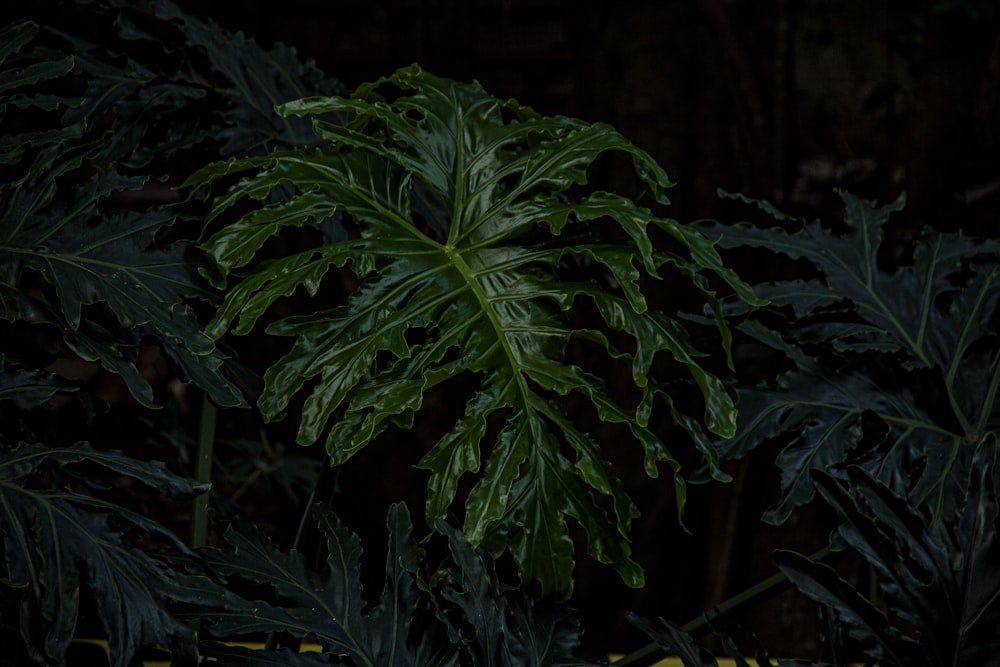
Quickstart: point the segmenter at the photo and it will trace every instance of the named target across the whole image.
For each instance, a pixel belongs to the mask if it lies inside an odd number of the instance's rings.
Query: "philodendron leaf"
[[[224,358],[205,334],[185,301],[194,298],[211,300],[212,296],[200,283],[187,245],[180,243],[158,249],[155,238],[160,229],[173,222],[173,213],[165,208],[137,212],[101,213],[102,200],[119,192],[141,189],[146,179],[121,175],[111,168],[69,190],[65,198],[57,197],[54,181],[57,172],[41,180],[1,190],[7,194],[0,210],[0,280],[10,292],[18,290],[27,272],[37,272],[51,287],[60,309],[45,310],[65,332],[67,343],[86,360],[123,357],[111,335],[104,341],[84,316],[84,308],[104,303],[113,315],[118,326],[127,331],[142,330],[158,338],[166,355],[177,360],[180,368],[205,368],[197,379],[221,405],[242,405],[241,392],[219,372]],[[107,369],[121,372],[134,396],[147,405],[153,406],[151,389],[138,373],[111,365]],[[11,316],[25,316],[20,307]]]
[[[43,464],[70,465],[81,462],[95,462],[119,474],[130,475],[158,489],[188,496],[204,490],[166,471],[161,464],[140,462],[116,452],[96,452],[83,442],[71,447],[51,449],[36,444],[0,453],[0,524],[3,528],[4,561],[3,574],[4,584],[22,595],[21,633],[38,662],[61,663],[79,621],[81,592],[84,588],[96,603],[115,667],[131,665],[141,647],[150,645],[169,650],[178,665],[195,665],[198,661],[193,629],[169,613],[168,606],[178,600],[206,604],[186,582],[186,577],[143,552],[124,543],[121,529],[130,526],[180,550],[185,549],[170,532],[141,515],[91,496],[57,489],[37,489],[25,484],[24,477],[42,469]]]
[[[718,663],[706,649],[698,645],[690,635],[678,626],[662,618],[651,620],[630,613],[627,618],[631,624],[652,638],[657,645],[667,654],[679,658],[685,667],[717,667]]]
[[[987,441],[972,451],[964,450],[957,455],[966,459],[960,467],[971,471],[964,482],[968,492],[960,504],[957,515],[951,512],[937,522],[878,480],[856,465],[848,468],[849,485],[823,473],[817,473],[817,485],[823,497],[843,520],[838,532],[845,543],[856,550],[872,568],[883,593],[878,607],[829,567],[811,562],[795,553],[777,552],[774,557],[783,571],[803,593],[828,606],[865,655],[886,665],[960,665],[995,658],[1000,642],[995,633],[1000,614],[997,603],[1000,598],[1000,541],[997,536],[1000,524],[996,491],[998,478],[996,442]]]
[[[510,599],[503,593],[489,557],[473,548],[458,531],[443,524],[440,530],[448,535],[451,557],[443,583],[437,586],[424,579],[421,553],[416,544],[406,506],[397,504],[390,511],[385,584],[379,601],[367,606],[360,587],[360,542],[324,506],[316,505],[312,513],[327,543],[328,555],[323,572],[310,571],[297,551],[281,552],[252,526],[235,522],[225,536],[233,550],[207,550],[202,553],[211,570],[226,578],[236,576],[272,588],[273,600],[246,600],[228,592],[217,596],[217,605],[189,608],[188,615],[205,621],[207,634],[223,637],[259,632],[283,631],[300,638],[308,634],[321,644],[327,663],[374,667],[440,667],[470,664],[500,667],[568,667],[587,664],[571,657],[581,635],[572,614],[564,608],[539,606],[528,600]],[[206,654],[228,658],[238,657],[230,650],[203,644]],[[295,656],[289,664],[316,665],[312,657]],[[263,652],[260,664],[272,664],[278,657]]]
[[[298,637],[310,633],[333,654],[346,654],[354,665],[390,666],[425,664],[416,660],[418,639],[410,634],[416,602],[417,547],[412,539],[409,517],[404,506],[397,506],[390,515],[390,548],[387,557],[386,585],[381,600],[371,609],[366,610],[360,587],[361,542],[321,505],[316,505],[312,514],[327,542],[329,554],[324,574],[312,572],[307,568],[301,555],[294,551],[282,553],[253,526],[237,522],[227,531],[226,539],[236,550],[207,552],[206,558],[215,571],[226,577],[235,575],[273,587],[278,599],[274,604],[261,600],[231,602],[225,609],[204,611],[204,619],[210,623],[208,630],[213,636],[226,637],[257,632],[287,631]]]
[[[581,431],[556,397],[575,395],[593,404],[601,420],[622,424],[646,451],[646,471],[653,477],[664,462],[676,476],[679,464],[647,423],[652,410],[665,408],[694,437],[719,478],[725,478],[699,421],[678,412],[652,375],[653,357],[668,353],[689,371],[704,400],[702,423],[717,434],[733,435],[735,408],[720,381],[698,363],[699,352],[681,326],[664,313],[648,310],[640,277],[659,279],[659,268],[670,263],[713,307],[719,305],[700,271],[713,272],[741,296],[757,303],[757,298],[722,265],[710,242],[692,229],[656,215],[628,197],[599,191],[571,200],[572,188],[585,184],[590,163],[609,150],[625,155],[654,205],[665,205],[669,178],[651,158],[607,125],[538,116],[532,110],[488,96],[478,84],[463,84],[434,77],[413,66],[359,90],[351,97],[308,98],[280,106],[283,115],[313,116],[316,133],[330,143],[322,150],[304,149],[211,165],[187,181],[190,186],[231,174],[250,172],[214,204],[210,219],[224,219],[230,207],[249,196],[263,205],[219,228],[204,245],[225,278],[251,262],[267,239],[285,227],[316,224],[337,214],[349,214],[359,235],[270,261],[241,274],[208,330],[219,337],[235,324],[236,333],[247,333],[272,302],[301,286],[314,295],[331,266],[346,266],[363,280],[344,306],[276,321],[267,332],[296,339],[290,352],[267,371],[259,405],[268,420],[279,417],[297,394],[305,394],[298,437],[301,444],[323,441],[334,463],[344,463],[392,422],[407,423],[429,389],[461,374],[482,377],[470,395],[451,398],[465,403],[465,413],[420,463],[431,472],[427,504],[429,521],[445,516],[454,501],[459,478],[468,473],[479,475],[466,504],[464,533],[475,543],[515,553],[524,579],[540,578],[546,593],[569,594],[573,556],[565,516],[573,516],[587,529],[592,555],[615,566],[629,585],[642,585],[642,572],[629,556],[629,526],[637,512],[590,434]],[[621,360],[629,366],[639,405],[620,402],[601,379],[567,362],[566,350],[572,340],[590,347],[589,354]],[[606,331],[575,326],[568,311],[592,303]],[[565,279],[559,265],[572,260],[589,267],[588,282]],[[654,227],[676,241],[677,253],[656,250],[647,231]],[[505,421],[484,462],[488,422],[502,415]],[[620,332],[633,343],[633,352],[619,349],[604,332]],[[285,184],[295,188],[290,198],[270,197]],[[600,494],[613,499],[613,516],[601,509]],[[343,126],[321,120],[326,113],[347,119]],[[677,476],[678,501],[684,503],[682,477]],[[602,234],[605,223],[618,233]]]
[[[794,508],[813,498],[813,470],[825,470],[845,480],[844,464],[854,461],[920,505],[931,507],[938,522],[959,505],[968,471],[959,453],[994,433],[1000,384],[1000,345],[996,325],[1000,275],[997,242],[926,230],[912,246],[888,252],[882,236],[891,214],[903,208],[903,197],[883,207],[841,191],[848,231],[836,236],[818,221],[803,223],[797,231],[705,222],[700,228],[724,247],[753,246],[813,264],[820,276],[769,283],[755,288],[776,310],[749,312],[743,303],[728,304],[726,311],[742,333],[786,357],[793,367],[764,386],[739,387],[740,416],[737,437],[716,444],[723,456],[741,456],[767,439],[780,438],[788,444],[777,460],[782,472],[782,499],[764,518],[773,523],[783,522]],[[891,255],[902,257],[892,269],[883,265]]]

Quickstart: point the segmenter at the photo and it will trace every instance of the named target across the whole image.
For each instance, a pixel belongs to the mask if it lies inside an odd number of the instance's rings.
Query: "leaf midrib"
[[[508,329],[501,323],[492,305],[490,297],[483,288],[477,277],[477,273],[466,261],[461,251],[450,245],[445,245],[444,250],[451,263],[464,279],[470,291],[480,305],[480,311],[485,314],[496,335],[496,338],[506,357],[517,385],[523,406],[528,410],[529,406],[528,396],[530,392],[514,353],[505,334]]]

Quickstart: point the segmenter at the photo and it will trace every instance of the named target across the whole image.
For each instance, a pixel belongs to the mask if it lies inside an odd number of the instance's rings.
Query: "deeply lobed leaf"
[[[215,606],[188,607],[186,613],[206,621],[211,636],[229,637],[250,632],[283,631],[300,638],[307,633],[323,646],[323,658],[336,664],[377,667],[424,667],[471,664],[501,667],[564,667],[587,664],[572,657],[580,631],[568,610],[551,609],[503,592],[492,568],[492,561],[469,544],[462,534],[442,522],[439,528],[447,535],[450,554],[447,575],[442,583],[431,583],[424,574],[423,555],[416,545],[407,507],[398,504],[390,510],[385,582],[380,599],[367,606],[360,589],[360,542],[323,505],[314,506],[312,516],[326,541],[328,555],[323,573],[311,571],[296,551],[281,552],[249,524],[235,523],[225,536],[232,550],[210,550],[204,553],[212,571],[225,577],[237,576],[273,588],[276,598],[248,600],[227,591]],[[289,655],[287,651],[260,653],[261,665],[288,655],[292,664],[316,665],[314,657]],[[214,657],[239,657],[230,650],[208,644],[205,651]]]
[[[61,662],[74,635],[81,608],[81,590],[87,589],[96,603],[102,625],[109,639],[112,662],[116,667],[131,664],[142,646],[156,646],[170,651],[179,665],[197,663],[196,643],[192,630],[169,611],[169,605],[178,600],[206,604],[186,575],[124,542],[120,529],[112,528],[110,521],[148,533],[176,549],[185,549],[167,530],[142,515],[91,496],[55,489],[32,489],[23,480],[44,465],[92,462],[183,498],[205,490],[165,470],[162,464],[141,462],[117,452],[97,452],[83,442],[71,447],[50,449],[39,445],[26,445],[0,454],[0,523],[3,527],[4,558],[3,575],[5,585],[22,594],[21,632],[29,649],[40,662]]]
[[[724,456],[741,456],[769,438],[783,438],[787,444],[777,461],[782,470],[782,500],[764,517],[777,524],[813,497],[813,472],[822,468],[844,478],[843,465],[852,460],[919,504],[930,507],[939,521],[959,504],[967,469],[955,462],[966,459],[958,454],[991,436],[996,419],[1000,371],[995,322],[998,300],[997,243],[927,230],[912,247],[912,259],[886,269],[884,231],[891,214],[903,208],[903,197],[883,207],[841,191],[848,232],[835,236],[818,221],[803,223],[797,231],[708,223],[700,227],[723,247],[753,246],[811,263],[821,274],[818,278],[794,278],[755,287],[777,310],[749,314],[739,302],[726,308],[743,334],[783,355],[794,367],[761,387],[741,387],[738,436],[718,445]]]
[[[428,520],[443,517],[454,501],[459,477],[467,473],[479,474],[465,506],[465,533],[472,542],[515,553],[524,579],[540,578],[547,593],[569,593],[573,551],[565,521],[571,515],[587,529],[592,555],[615,566],[630,586],[642,585],[642,572],[629,556],[628,532],[636,511],[590,434],[582,431],[557,397],[573,395],[592,404],[603,421],[624,424],[646,451],[646,471],[655,477],[662,462],[676,475],[680,465],[648,424],[651,411],[664,407],[695,438],[718,477],[725,478],[701,424],[676,409],[661,385],[651,380],[655,357],[665,351],[688,370],[704,395],[704,426],[719,434],[732,435],[736,412],[723,384],[697,361],[700,356],[682,326],[662,312],[649,310],[640,277],[658,280],[661,266],[673,264],[712,305],[718,304],[700,272],[710,271],[742,296],[756,302],[756,297],[723,266],[711,243],[695,231],[656,215],[627,196],[597,191],[572,202],[571,189],[587,184],[589,165],[608,150],[627,155],[642,187],[658,206],[666,202],[667,175],[651,158],[610,127],[561,117],[548,118],[489,96],[477,85],[439,79],[414,66],[357,90],[352,97],[307,98],[280,106],[282,114],[313,116],[317,135],[330,142],[323,150],[299,149],[209,166],[187,181],[190,186],[242,172],[250,172],[214,203],[210,219],[222,219],[247,196],[261,205],[221,227],[203,244],[224,277],[251,263],[266,239],[284,228],[315,224],[346,213],[358,230],[356,236],[268,262],[241,274],[209,329],[217,337],[237,321],[236,333],[246,333],[271,303],[302,285],[314,294],[329,267],[346,265],[361,281],[344,306],[272,322],[267,332],[295,338],[290,352],[267,371],[259,406],[268,419],[277,418],[301,391],[306,393],[297,439],[302,445],[324,440],[334,464],[344,463],[393,422],[408,423],[430,389],[458,375],[478,374],[482,380],[470,395],[453,398],[464,403],[464,415],[420,462],[429,471]],[[630,365],[639,405],[622,405],[601,379],[568,363],[565,350],[572,340],[590,346],[590,354],[620,359]],[[588,301],[595,306],[605,332],[621,332],[635,343],[635,352],[619,350],[602,331],[573,325],[567,313]],[[677,241],[678,253],[656,250],[648,234],[655,226]],[[570,260],[589,266],[586,282],[566,280],[559,268]],[[495,443],[485,441],[488,422],[503,415],[504,424]],[[596,496],[611,496],[615,512],[607,516]],[[617,226],[618,234],[600,234],[598,222]],[[391,85],[403,92],[389,99],[378,98]],[[327,123],[320,114],[338,114],[344,124]],[[295,189],[291,196],[274,196],[287,185]],[[716,323],[727,341],[728,331],[720,316]],[[573,449],[575,458],[565,457],[563,443]],[[683,485],[678,481],[678,501],[683,508]]]

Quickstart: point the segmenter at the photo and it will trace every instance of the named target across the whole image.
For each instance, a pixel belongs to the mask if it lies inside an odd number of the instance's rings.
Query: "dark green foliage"
[[[339,85],[296,60],[293,50],[280,46],[267,52],[240,35],[228,35],[211,24],[184,16],[170,2],[68,4],[65,16],[43,28],[28,20],[8,27],[0,54],[0,123],[4,137],[0,162],[9,165],[0,193],[0,319],[55,326],[72,352],[83,359],[100,361],[106,370],[121,374],[133,395],[145,405],[153,405],[153,390],[129,362],[139,343],[156,342],[182,376],[205,388],[220,405],[243,405],[242,393],[222,371],[225,358],[202,332],[191,305],[216,298],[195,274],[198,261],[188,242],[164,242],[169,227],[186,215],[189,208],[162,204],[181,199],[160,183],[167,174],[183,178],[191,160],[264,151],[305,140],[308,125],[276,117],[273,104],[307,94],[339,92]]]
[[[315,505],[312,516],[326,541],[328,555],[322,571],[311,571],[297,551],[281,552],[252,525],[235,522],[225,536],[231,548],[205,552],[205,560],[214,572],[232,580],[257,582],[274,595],[268,599],[245,599],[227,591],[223,605],[212,608],[188,607],[186,614],[204,621],[209,636],[228,637],[280,630],[300,639],[307,634],[322,646],[324,654],[242,650],[208,643],[203,650],[222,664],[346,665],[376,667],[482,665],[486,667],[567,667],[584,664],[571,656],[580,636],[575,619],[566,609],[541,607],[519,593],[503,593],[488,555],[473,549],[461,533],[442,524],[441,530],[447,534],[451,563],[444,571],[429,579],[405,506],[397,505],[390,511],[385,583],[379,601],[367,606],[360,587],[361,543],[323,506]]]
[[[126,489],[138,481],[147,492],[182,500],[206,491],[158,463],[76,440],[87,435],[106,395],[95,396],[90,385],[59,375],[63,368],[95,368],[118,375],[139,406],[156,407],[163,401],[162,388],[152,385],[136,364],[140,350],[152,350],[170,362],[171,372],[205,390],[217,405],[245,406],[240,371],[202,330],[197,311],[219,298],[197,273],[202,260],[186,235],[187,218],[197,213],[198,202],[186,202],[169,187],[205,161],[299,142],[309,127],[274,117],[273,103],[307,94],[337,93],[339,85],[296,60],[290,48],[261,49],[251,41],[182,15],[170,2],[66,2],[47,15],[45,3],[3,8],[23,18],[2,28],[0,55],[0,512],[3,639],[8,645],[23,642],[32,658],[44,664],[61,664],[74,632],[107,633],[113,665],[131,665],[141,647],[156,646],[170,652],[175,664],[196,664],[195,631],[168,611],[177,602],[204,604],[198,583],[182,569],[197,558],[168,530],[136,510]],[[77,401],[51,401],[72,394]]]
[[[776,524],[813,497],[813,472],[821,468],[846,481],[845,463],[856,463],[919,506],[930,507],[936,520],[946,518],[963,496],[969,458],[964,451],[994,437],[998,421],[997,390],[1000,385],[1000,344],[996,324],[1000,264],[997,260],[998,243],[927,230],[909,247],[883,244],[883,229],[891,213],[903,207],[903,198],[883,208],[843,192],[847,232],[837,235],[817,222],[786,220],[796,231],[707,223],[701,228],[725,247],[752,246],[806,261],[821,273],[814,279],[798,278],[755,286],[756,294],[771,301],[772,307],[751,312],[737,302],[729,311],[741,333],[773,350],[768,363],[791,368],[766,385],[739,388],[740,419],[737,437],[717,444],[723,456],[741,457],[767,439],[778,438],[787,443],[777,461],[783,472],[783,499],[764,518]],[[785,218],[764,203],[765,210]]]
[[[1000,339],[997,334],[998,243],[927,230],[911,245],[884,241],[886,221],[903,206],[903,198],[883,208],[843,192],[846,230],[836,233],[819,224],[790,219],[763,202],[757,205],[784,224],[782,229],[706,223],[701,228],[725,247],[751,246],[798,260],[796,278],[754,286],[756,294],[770,301],[770,308],[749,311],[742,303],[729,304],[727,315],[744,337],[740,343],[759,357],[737,357],[784,370],[760,386],[739,386],[740,428],[736,438],[718,443],[722,456],[743,456],[770,438],[786,443],[776,462],[783,471],[783,500],[764,517],[777,524],[818,492],[843,520],[833,544],[857,550],[876,575],[882,594],[874,600],[830,566],[787,551],[774,553],[779,568],[801,592],[826,606],[823,660],[838,664],[924,665],[997,664],[1000,612],[1000,551],[998,545],[996,394],[1000,379]],[[701,664],[697,647],[676,626],[638,622],[662,647],[687,655],[685,665]]]
[[[99,360],[106,369],[120,374],[137,400],[150,407],[155,406],[153,390],[128,358],[146,335],[157,339],[164,354],[173,360],[184,375],[202,384],[221,405],[240,405],[243,401],[240,391],[219,372],[224,359],[211,340],[204,335],[186,300],[211,296],[199,283],[186,244],[175,243],[166,248],[156,248],[156,233],[174,219],[170,210],[100,212],[102,201],[116,193],[141,191],[144,178],[123,176],[109,166],[84,183],[58,194],[55,180],[76,165],[65,164],[60,167],[50,164],[45,176],[0,189],[4,204],[0,216],[0,291],[12,295],[0,318],[56,326],[69,348],[85,361]],[[40,276],[58,309],[45,302],[30,307],[17,307],[33,297],[22,290],[37,288],[30,276]],[[99,304],[101,309],[84,309]]]
[[[848,484],[817,472],[817,488],[844,520],[838,532],[843,541],[858,551],[875,570],[883,596],[878,600],[869,600],[827,566],[813,563],[794,553],[777,551],[775,558],[782,570],[803,593],[829,607],[846,632],[846,644],[885,666],[997,665],[1000,652],[1000,523],[997,493],[1000,483],[996,465],[997,453],[995,441],[982,446],[974,457],[965,452],[964,469],[972,471],[967,483],[968,491],[957,504],[958,515],[951,513],[937,521],[899,496],[859,467],[848,468]]]
[[[649,620],[633,615],[629,615],[629,620],[633,625],[647,634],[664,653],[679,658],[685,667],[718,667],[718,660],[708,651],[697,643],[693,637],[681,627],[664,619]],[[745,644],[751,649],[744,652],[730,634],[716,631],[715,636],[720,642],[727,657],[732,660],[736,667],[750,667],[751,663],[746,658],[747,653],[752,654],[757,667],[777,665],[777,667],[824,667],[827,663],[816,663],[798,660],[780,660],[773,662],[764,648],[754,636],[747,634]],[[636,664],[648,664],[630,662],[627,658],[621,661],[622,667],[631,667]]]
[[[3,533],[4,575],[0,593],[20,599],[20,631],[33,658],[40,663],[51,664],[61,662],[80,620],[81,595],[89,594],[96,605],[102,629],[108,634],[113,665],[125,667],[141,647],[151,645],[170,650],[179,664],[195,664],[197,653],[192,629],[171,615],[167,607],[178,600],[204,603],[186,581],[187,577],[152,555],[127,545],[123,531],[137,531],[180,551],[186,550],[173,535],[143,515],[102,500],[69,484],[74,478],[73,466],[97,464],[115,474],[128,476],[181,500],[206,490],[166,471],[162,463],[144,463],[119,452],[97,452],[83,442],[72,446],[59,448],[30,445],[0,451],[0,525]],[[92,467],[84,479],[97,482]]]
[[[485,544],[495,556],[508,549],[519,563],[523,581],[540,580],[546,592],[569,595],[574,548],[565,521],[572,516],[587,532],[591,555],[614,566],[629,585],[642,585],[642,570],[630,559],[629,528],[637,510],[591,434],[580,429],[559,398],[567,395],[590,404],[602,421],[624,424],[645,451],[645,471],[655,477],[662,462],[669,466],[682,510],[686,491],[677,460],[648,423],[653,410],[664,410],[694,441],[717,478],[724,479],[704,430],[731,436],[736,413],[721,382],[697,362],[700,355],[683,327],[665,313],[648,309],[640,278],[660,278],[660,269],[669,265],[713,307],[718,304],[702,272],[713,274],[745,298],[755,298],[720,262],[710,242],[691,228],[659,216],[621,194],[596,191],[572,201],[572,189],[586,184],[591,163],[609,151],[625,156],[651,206],[666,205],[667,176],[651,158],[610,127],[561,117],[548,118],[488,95],[480,86],[438,79],[414,66],[359,89],[350,97],[307,98],[280,106],[283,117],[310,116],[324,149],[305,148],[211,165],[187,181],[190,186],[245,172],[243,179],[216,200],[208,220],[227,220],[204,244],[226,281],[236,279],[208,332],[219,338],[234,324],[236,334],[248,333],[273,303],[301,287],[314,296],[332,268],[348,266],[360,283],[345,306],[283,318],[269,325],[268,333],[295,338],[291,351],[268,370],[259,405],[266,418],[277,419],[300,393],[305,395],[297,437],[301,445],[322,441],[335,465],[344,463],[392,424],[409,429],[427,391],[459,376],[480,378],[471,390],[451,399],[465,404],[465,413],[420,462],[429,472],[427,516],[444,518],[455,500],[460,478],[468,472],[479,475],[464,505],[464,532],[474,545]],[[303,251],[274,258],[242,272],[268,239],[283,229],[309,225],[347,213],[358,232]],[[653,358],[662,351],[691,374],[703,397],[703,424],[682,412],[652,374]],[[567,362],[566,348],[571,341],[585,345],[592,359],[617,359],[630,366],[637,404],[627,405],[610,392],[603,379]],[[575,326],[567,313],[584,305],[599,313],[587,327]],[[244,199],[267,202],[234,220],[225,218]],[[672,239],[676,252],[653,248],[652,229]],[[504,420],[495,443],[487,437],[489,423]],[[635,345],[634,354],[618,347],[620,337]],[[344,118],[343,126],[323,120],[331,114]],[[290,199],[272,196],[291,187]],[[729,336],[720,316],[717,327]]]

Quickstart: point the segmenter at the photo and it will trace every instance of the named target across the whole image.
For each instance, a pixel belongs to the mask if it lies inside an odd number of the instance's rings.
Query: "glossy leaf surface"
[[[700,272],[713,272],[745,298],[756,299],[723,265],[705,237],[616,193],[594,191],[574,199],[571,190],[586,185],[590,163],[608,151],[624,155],[653,206],[665,205],[668,177],[650,157],[608,126],[540,116],[526,108],[488,96],[478,85],[446,81],[412,67],[359,89],[352,97],[307,98],[279,107],[284,116],[312,115],[317,135],[329,142],[325,149],[302,149],[214,165],[193,176],[188,185],[245,172],[238,184],[216,200],[210,218],[225,218],[230,208],[248,196],[263,205],[219,228],[203,245],[227,280],[236,280],[209,330],[210,334],[246,333],[276,300],[302,287],[314,295],[332,267],[348,267],[361,281],[344,305],[275,321],[267,331],[295,338],[291,351],[268,370],[259,406],[267,418],[276,419],[298,395],[305,395],[297,440],[304,445],[323,441],[335,465],[344,463],[391,424],[408,425],[430,389],[458,376],[480,377],[472,392],[450,398],[464,405],[464,413],[420,462],[430,473],[427,506],[429,520],[445,516],[455,499],[460,477],[472,472],[478,478],[465,504],[464,531],[473,544],[486,544],[496,555],[508,548],[519,562],[523,580],[540,579],[547,592],[567,595],[574,554],[565,519],[571,515],[587,529],[591,555],[614,566],[629,585],[642,585],[642,572],[629,556],[628,528],[637,511],[590,433],[579,429],[561,396],[589,401],[601,420],[624,425],[645,451],[645,469],[653,477],[663,463],[676,475],[679,465],[649,424],[652,409],[665,410],[697,440],[716,476],[715,454],[698,421],[680,413],[651,374],[657,353],[671,355],[701,388],[704,426],[717,434],[732,435],[736,411],[720,381],[698,364],[699,353],[683,328],[665,313],[648,309],[640,277],[657,280],[662,266],[670,265],[711,304],[717,303]],[[336,215],[348,215],[357,233],[305,251],[275,258],[243,273],[267,239],[285,228],[315,224]],[[585,345],[587,355],[623,360],[629,369],[638,405],[616,400],[604,379],[567,361],[567,346]],[[602,330],[574,325],[570,315],[583,305],[595,308]],[[656,250],[650,238],[652,229],[672,240],[676,251]],[[600,494],[612,500],[612,516],[598,507]],[[495,421],[503,420],[494,443],[485,435]],[[674,478],[681,508],[685,500],[682,477]],[[295,188],[290,198],[275,195],[285,184]],[[635,351],[620,349],[615,339],[626,337]],[[585,266],[584,275],[570,277],[570,265]],[[331,114],[347,120],[343,126],[324,121]]]

